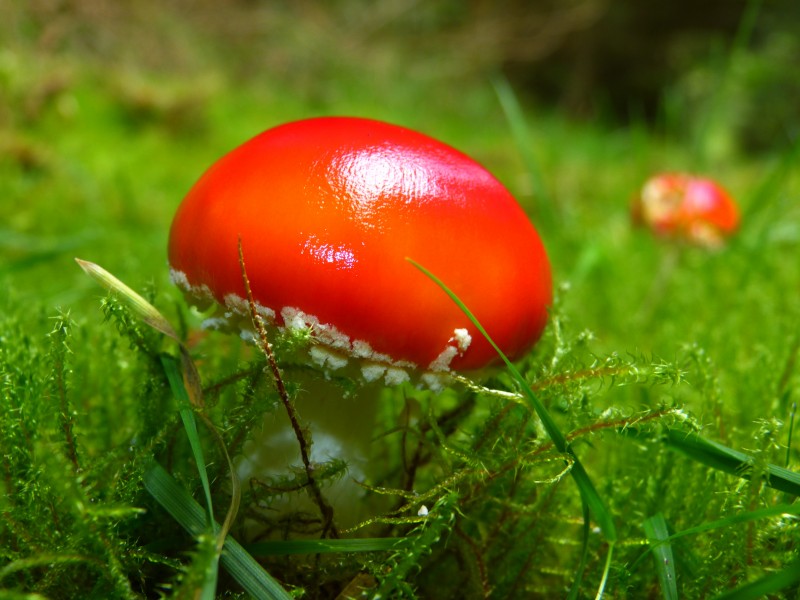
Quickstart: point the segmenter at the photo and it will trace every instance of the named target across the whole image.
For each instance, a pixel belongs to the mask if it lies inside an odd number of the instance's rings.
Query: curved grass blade
[[[652,544],[651,548],[654,555],[655,566],[663,596],[665,600],[678,600],[678,595],[674,557],[672,547],[669,542],[669,533],[666,521],[663,514],[659,513],[646,519],[643,523],[643,527],[648,540]]]
[[[239,501],[239,482],[227,451],[212,423],[205,418],[206,423],[221,445],[230,470],[233,490],[231,502],[223,527],[219,527],[215,521],[207,472],[193,407],[203,407],[203,402],[199,375],[187,349],[170,323],[152,304],[116,277],[97,264],[76,258],[78,265],[92,278],[113,293],[119,294],[141,320],[178,344],[180,355],[180,364],[175,357],[161,353],[160,359],[168,379],[172,393],[178,401],[180,414],[192,451],[204,491],[208,513],[208,530],[217,537],[216,554],[206,573],[201,593],[203,598],[211,600],[215,597],[218,574],[218,562],[225,537],[238,509]]]
[[[163,334],[180,343],[180,338],[174,329],[164,316],[151,304],[144,298],[123,282],[100,266],[94,263],[77,258],[74,259],[83,271],[102,286],[111,291],[117,293],[144,322]]]
[[[589,539],[590,535],[590,514],[588,505],[584,502],[582,503],[583,515],[583,519],[582,532],[583,536],[580,562],[576,570],[576,575],[571,584],[569,592],[567,596],[567,600],[578,600],[580,593],[580,588],[585,570],[588,564],[590,553]]]
[[[595,600],[601,600],[603,596],[608,580],[610,574],[614,550],[614,543],[609,543],[609,548],[608,550],[600,584],[599,585]]]
[[[668,446],[685,454],[696,461],[729,474],[746,479],[751,479],[755,463],[754,458],[747,454],[702,437],[696,433],[673,429],[668,429],[666,433],[666,442]],[[800,496],[800,474],[777,465],[769,464],[765,468],[765,483],[770,487],[795,496]]]
[[[179,367],[175,358],[163,353],[160,358],[169,382],[171,390],[179,404],[179,411],[190,445],[204,492],[208,516],[208,525],[214,534],[216,532],[210,486],[201,443],[199,436],[194,413],[190,404],[189,397],[183,384],[183,379]]]
[[[146,489],[172,517],[191,534],[195,536],[202,534],[206,527],[206,514],[202,508],[183,487],[178,484],[160,464],[154,462],[152,466],[145,474],[144,483]],[[286,592],[279,582],[266,572],[239,543],[227,536],[222,550],[221,561],[223,566],[248,594],[257,600],[290,600],[291,596]]]
[[[649,553],[654,551],[660,544],[669,543],[685,536],[695,535],[716,529],[766,518],[784,515],[800,515],[800,504],[781,504],[774,506],[737,514],[674,533],[651,545],[645,552],[636,559],[629,569],[631,572],[635,571],[639,564]]]
[[[440,287],[459,307],[483,336],[491,345],[504,362],[509,371],[520,387],[521,392],[530,403],[541,420],[548,434],[559,451],[569,455],[575,461],[570,472],[577,484],[583,501],[586,503],[601,529],[607,542],[612,543],[616,541],[617,537],[612,517],[606,508],[587,472],[553,419],[540,400],[533,392],[518,369],[499,348],[473,314],[449,288],[436,276],[411,258],[407,260]]]
[[[410,258],[405,258],[440,287],[457,305],[489,343],[501,358],[519,386],[522,393],[533,407],[557,449],[561,452],[570,455],[574,462],[570,472],[579,489],[583,506],[584,518],[584,552],[574,581],[570,591],[570,598],[577,594],[585,568],[588,549],[588,512],[594,515],[609,546],[604,575],[596,597],[601,598],[607,580],[613,548],[617,538],[615,527],[611,516],[579,459],[567,442],[566,438],[539,399],[533,392],[518,369],[499,348],[474,315],[455,294],[437,277],[424,267]]]
[[[179,404],[179,413],[187,435],[204,492],[206,505],[206,530],[217,536],[219,529],[214,519],[213,506],[208,476],[201,442],[199,436],[194,412],[191,406],[188,394],[183,384],[183,378],[176,359],[170,355],[162,354],[160,358],[169,382],[171,390]],[[201,595],[204,600],[213,600],[216,594],[219,566],[219,549],[214,554],[205,570],[205,575]]]

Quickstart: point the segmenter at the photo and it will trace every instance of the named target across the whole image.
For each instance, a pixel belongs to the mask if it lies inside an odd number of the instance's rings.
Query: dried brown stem
[[[61,411],[61,420],[64,433],[67,452],[67,456],[76,472],[81,471],[77,450],[77,446],[73,432],[74,422],[67,397],[66,390],[66,384],[64,380],[64,367],[62,359],[59,356],[55,367],[56,381],[58,392]]]
[[[258,336],[259,347],[266,357],[279,396],[288,416],[299,445],[301,457],[312,496],[319,508],[324,521],[323,538],[327,533],[332,537],[338,537],[338,533],[333,521],[333,509],[324,497],[313,473],[315,468],[311,465],[310,454],[311,444],[306,437],[300,425],[298,414],[286,388],[265,327],[261,317],[258,313],[249,280],[247,276],[241,239],[239,237],[238,244],[239,261],[251,319]]]
[[[455,534],[469,547],[477,569],[482,593],[484,598],[489,598],[491,594],[491,587],[485,562],[483,556],[482,548],[457,524],[454,529]]]

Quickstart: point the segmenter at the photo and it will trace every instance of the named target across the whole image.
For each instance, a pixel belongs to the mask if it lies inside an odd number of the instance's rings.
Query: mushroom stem
[[[256,332],[256,343],[267,358],[269,368],[285,412],[280,411],[286,418],[267,418],[261,432],[251,440],[251,448],[245,452],[239,465],[240,479],[245,475],[256,477],[278,473],[270,473],[281,455],[283,470],[298,456],[291,449],[297,449],[287,435],[286,419],[295,437],[306,478],[305,485],[322,518],[322,537],[338,537],[338,530],[334,520],[334,508],[323,493],[316,472],[319,465],[331,459],[343,459],[350,471],[363,477],[368,460],[368,447],[375,422],[378,386],[365,386],[355,396],[355,410],[331,410],[330,390],[313,388],[304,390],[293,401],[286,387],[262,318],[258,313],[247,273],[240,237],[238,243],[239,262],[252,324]],[[354,525],[356,493],[356,483],[341,477],[331,485],[331,490],[341,501],[336,503],[345,514],[349,525]],[[300,417],[295,402],[301,405],[304,413],[312,418],[308,427],[302,427]],[[289,498],[289,509],[303,509],[302,504]]]
[[[312,512],[322,518],[322,536],[336,537],[339,527],[352,527],[370,516],[365,498],[366,492],[359,482],[373,480],[380,472],[380,462],[374,451],[373,441],[380,385],[367,386],[346,397],[334,382],[313,379],[303,382],[303,388],[289,404],[288,411],[278,410],[265,416],[262,428],[253,432],[237,461],[237,470],[241,479],[252,486],[264,485],[269,492],[267,519],[273,525],[303,530],[307,524],[302,516]],[[280,485],[298,467],[305,470],[308,487]],[[269,531],[270,525],[252,523],[244,526],[247,537],[258,536]],[[344,474],[326,474],[325,466],[332,466],[332,460],[344,461],[346,468]]]
[[[333,510],[324,497],[315,478],[310,458],[310,444],[300,426],[296,410],[287,391],[262,319],[258,313],[249,280],[247,275],[242,247],[241,236],[238,240],[238,251],[240,267],[252,323],[258,334],[258,345],[267,358],[268,362],[278,394],[283,404],[300,447],[300,452],[307,479],[307,484],[323,518],[323,537],[330,533],[332,537],[338,537],[338,533],[333,522]]]

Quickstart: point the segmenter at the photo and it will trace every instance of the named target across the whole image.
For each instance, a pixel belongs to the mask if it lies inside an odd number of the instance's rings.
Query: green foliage
[[[81,411],[77,409],[73,363],[74,325],[65,313],[52,318],[52,330],[38,340],[30,337],[7,314],[0,327],[0,335],[4,341],[0,350],[0,377],[2,381],[2,437],[3,474],[2,529],[3,566],[0,571],[3,586],[9,589],[31,590],[46,595],[128,598],[137,597],[130,578],[144,569],[154,559],[142,548],[132,550],[129,536],[136,531],[131,528],[143,511],[138,502],[139,491],[127,487],[120,478],[123,473],[134,476],[140,452],[131,449],[127,456],[99,457],[105,437],[79,427],[86,397],[80,397]]]
[[[636,123],[625,130],[572,122],[555,113],[529,110],[504,81],[464,80],[454,103],[451,78],[437,85],[441,56],[406,73],[399,55],[361,52],[367,39],[273,82],[246,60],[232,76],[233,55],[217,56],[198,31],[167,10],[169,62],[157,68],[101,58],[62,39],[66,53],[39,52],[33,38],[47,28],[44,21],[21,19],[0,59],[0,290],[0,597],[97,598],[185,597],[207,588],[219,556],[218,596],[232,598],[270,588],[273,597],[333,598],[340,594],[414,598],[590,597],[601,591],[609,598],[795,597],[798,589],[798,443],[796,410],[800,356],[800,225],[797,120],[776,68],[798,44],[781,36],[749,44],[746,28],[726,60],[701,62],[665,103],[665,136]],[[458,378],[441,394],[406,386],[382,390],[314,373],[294,359],[307,342],[307,331],[274,340],[284,382],[312,456],[308,469],[299,458],[297,438],[277,435],[287,414],[263,355],[235,337],[200,330],[201,316],[169,284],[164,255],[170,220],[182,196],[209,163],[236,143],[281,120],[321,113],[363,114],[420,128],[478,157],[507,184],[535,219],[552,260],[557,289],[546,334],[513,373],[498,368],[473,380]],[[697,169],[697,158],[742,203],[743,227],[727,246],[713,252],[659,241],[629,224],[628,201],[652,170]],[[201,374],[202,406],[182,397],[177,345],[116,294],[108,296],[72,262],[75,254],[102,263],[168,318]],[[359,419],[372,425],[367,468],[345,452],[331,451],[310,401],[319,396],[354,430]],[[241,478],[241,507],[222,551],[206,526],[209,504],[220,526],[237,495],[223,446]],[[279,70],[325,43],[311,38],[307,45],[270,58]],[[280,466],[255,472],[243,460],[259,450]],[[459,17],[430,10],[419,17],[429,29]],[[751,116],[764,97],[775,103],[759,129]],[[594,511],[587,513],[580,491],[589,481]],[[765,152],[748,157],[734,139]],[[382,404],[367,411],[357,402],[366,396]]]

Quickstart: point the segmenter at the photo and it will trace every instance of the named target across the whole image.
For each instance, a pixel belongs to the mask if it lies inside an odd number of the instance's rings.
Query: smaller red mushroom
[[[635,221],[643,224],[660,236],[687,240],[694,244],[707,247],[720,247],[724,242],[737,228],[739,223],[739,212],[735,202],[727,191],[719,184],[711,179],[683,173],[664,173],[655,176],[646,181],[639,196],[634,202],[632,211]]]

